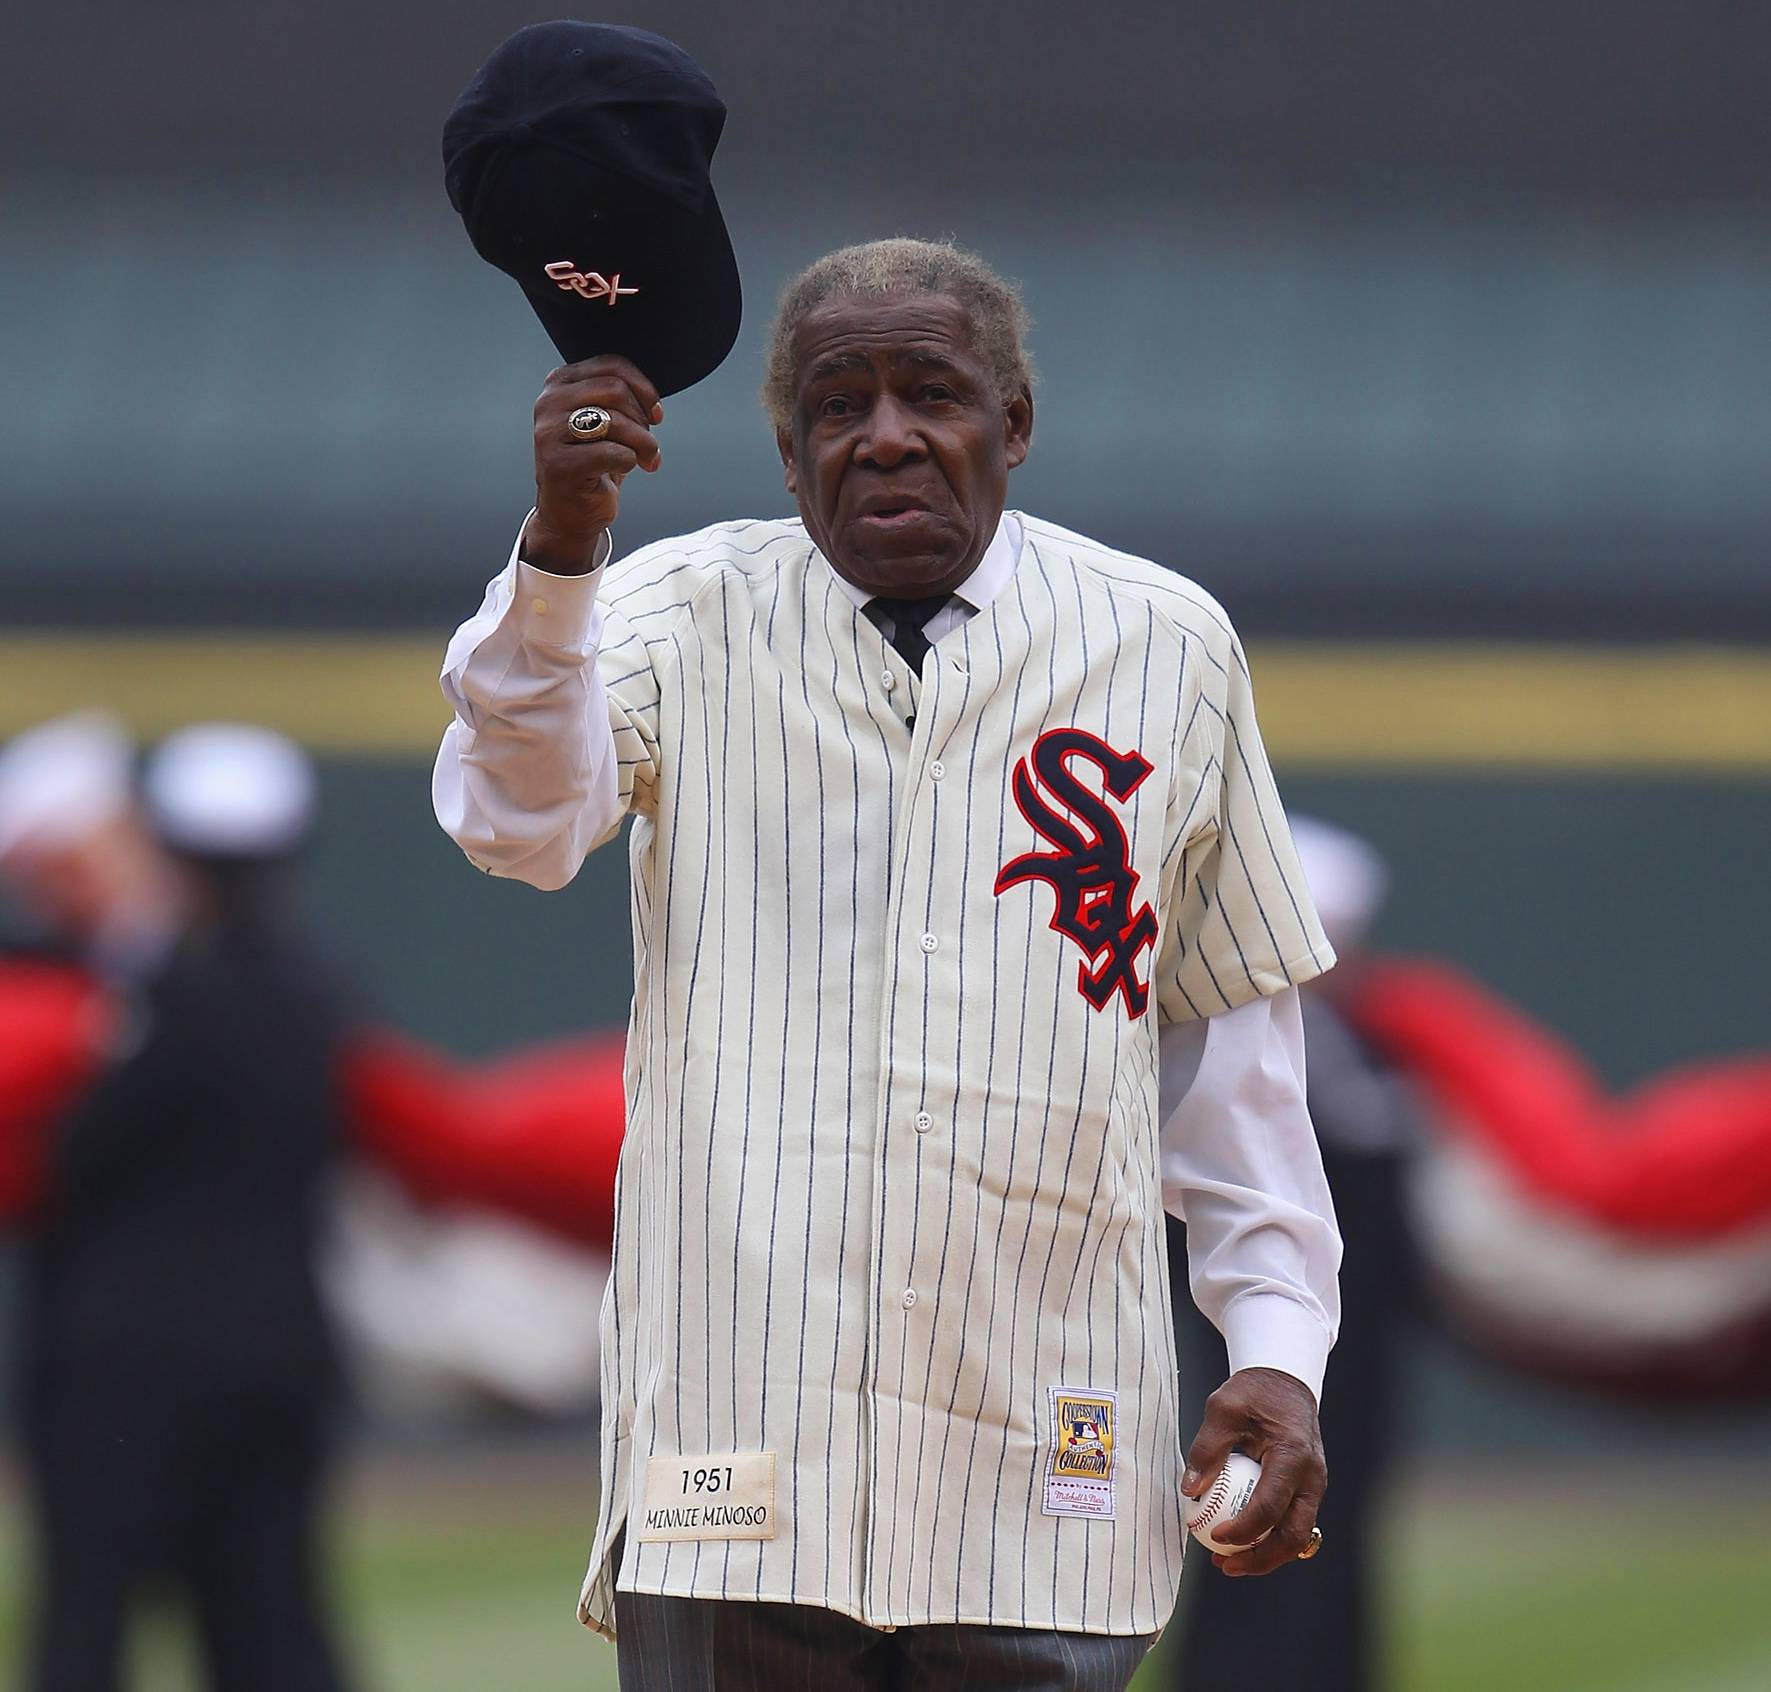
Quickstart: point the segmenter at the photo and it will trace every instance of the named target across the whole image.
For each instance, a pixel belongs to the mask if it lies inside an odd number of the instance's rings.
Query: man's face
[[[790,429],[778,432],[778,446],[809,535],[838,572],[869,594],[914,598],[952,591],[972,572],[995,532],[1004,506],[1008,472],[1027,456],[1033,403],[1026,388],[1006,401],[998,396],[989,368],[973,348],[969,313],[943,294],[833,300],[812,310],[800,325],[795,342],[795,406]]]

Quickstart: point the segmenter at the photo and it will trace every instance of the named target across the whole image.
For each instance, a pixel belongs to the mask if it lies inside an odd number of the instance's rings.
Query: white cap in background
[[[1361,947],[1371,924],[1386,899],[1390,875],[1384,860],[1373,845],[1351,832],[1309,816],[1293,815],[1288,819],[1303,871],[1329,942],[1338,955],[1349,956]]]
[[[282,857],[300,845],[310,831],[316,810],[316,780],[307,754],[284,736],[257,726],[215,723],[191,726],[170,736],[149,758],[142,789],[148,816],[158,836],[172,849],[202,856],[256,858]]]
[[[58,718],[22,733],[0,750],[0,859],[22,847],[53,850],[78,844],[124,813],[131,802],[133,747],[121,723],[108,713],[94,708]]]

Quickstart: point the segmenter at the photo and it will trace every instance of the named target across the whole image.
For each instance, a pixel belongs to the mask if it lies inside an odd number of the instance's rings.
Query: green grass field
[[[1693,1470],[1632,1462],[1576,1474],[1424,1471],[1399,1490],[1391,1531],[1392,1685],[1395,1692],[1759,1692],[1771,1687],[1771,1471],[1762,1466]],[[548,1450],[363,1460],[342,1488],[337,1587],[363,1692],[614,1692],[614,1651],[578,1628],[571,1611],[594,1507],[589,1453]],[[16,1663],[27,1587],[15,1491],[0,1496],[0,1661]],[[181,1630],[161,1619],[140,1632],[135,1692],[182,1692],[197,1685]],[[1140,1681],[1140,1692],[1164,1683],[1157,1658]]]

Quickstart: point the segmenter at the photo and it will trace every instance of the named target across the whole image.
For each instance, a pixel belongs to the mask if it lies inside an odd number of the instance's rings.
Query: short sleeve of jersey
[[[1205,1017],[1281,991],[1324,973],[1335,961],[1304,878],[1258,728],[1249,673],[1240,641],[1230,636],[1222,667],[1206,684],[1201,709],[1214,768],[1201,787],[1201,803],[1183,820],[1177,871],[1167,885],[1167,910],[1154,979],[1163,1020],[1182,1021]]]

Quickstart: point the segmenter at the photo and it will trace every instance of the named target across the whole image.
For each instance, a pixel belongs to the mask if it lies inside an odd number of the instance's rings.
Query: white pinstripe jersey
[[[1157,1023],[1206,1016],[1314,976],[1333,962],[1297,865],[1259,738],[1242,650],[1220,607],[1183,577],[1025,516],[1013,582],[910,673],[792,519],[729,524],[647,548],[605,568],[601,657],[630,833],[636,980],[613,1278],[606,1306],[602,1507],[580,1614],[593,1627],[613,1626],[614,1544],[626,1528],[621,1584],[638,1591],[815,1603],[881,1626],[953,1621],[1118,1633],[1154,1632],[1172,1611],[1182,1552],[1180,1437],[1157,1152]],[[660,1523],[706,1523],[681,1466],[648,1497],[648,1459],[751,1457],[749,1491],[772,1453],[770,1538],[648,1538]]]

